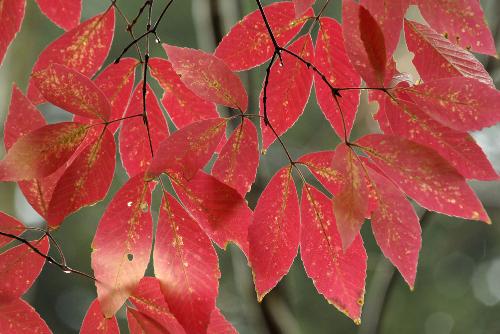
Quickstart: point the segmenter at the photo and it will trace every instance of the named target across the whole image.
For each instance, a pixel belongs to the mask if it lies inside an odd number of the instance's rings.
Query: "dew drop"
[[[161,43],[161,40],[157,37],[156,36],[155,41],[157,44]]]
[[[68,269],[63,269],[63,271],[62,269],[63,273],[68,274],[72,273],[72,271]]]
[[[131,207],[133,203],[132,201],[129,201],[127,204],[128,207]]]

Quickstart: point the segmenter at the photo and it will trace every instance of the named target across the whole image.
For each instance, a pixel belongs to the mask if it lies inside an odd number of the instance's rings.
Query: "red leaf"
[[[152,237],[152,219],[150,211],[152,186],[143,180],[145,174],[141,173],[130,179],[117,193],[109,205],[99,223],[92,245],[92,267],[94,271],[98,296],[101,308],[106,317],[111,317],[122,305],[133,292],[143,276],[150,257]]]
[[[132,303],[137,309],[141,316],[148,320],[142,322],[143,318],[137,316],[136,318],[143,327],[146,333],[150,333],[147,329],[149,328],[158,330],[161,330],[160,333],[182,334],[186,333],[183,328],[170,311],[166,301],[160,289],[160,283],[158,279],[151,277],[144,277],[140,282],[130,299]]]
[[[220,59],[212,55],[199,50],[177,47],[164,44],[164,48],[175,71],[180,77],[182,82],[194,93],[205,100],[224,105],[245,112],[248,105],[248,96],[239,77]]]
[[[257,131],[254,125],[251,121],[243,119],[242,123],[237,128],[223,147],[212,169],[212,175],[222,182],[228,185],[236,190],[244,197],[249,190],[255,179],[259,161],[258,142]]]
[[[161,205],[155,244],[154,257],[155,276],[160,280],[161,289],[172,313],[189,333],[206,333],[211,314],[214,309],[218,291],[218,282],[220,275],[217,256],[210,240],[197,224],[171,195],[165,193]]]
[[[68,122],[63,122],[42,127],[20,138],[10,149],[2,161],[0,161],[0,180],[5,181],[14,181],[25,180],[44,177],[53,173],[63,164],[67,161],[83,140],[88,130],[83,124]]]
[[[11,0],[9,1],[2,1],[2,6],[0,9],[0,22],[2,22],[0,29],[0,66],[3,61],[6,51],[20,29],[24,18],[25,12],[26,0]]]
[[[421,229],[418,217],[415,212],[412,206],[401,191],[390,181],[386,178],[369,167],[368,172],[370,179],[378,200],[378,207],[373,213],[371,219],[372,230],[377,243],[384,254],[398,269],[412,290],[413,289],[416,275],[419,251],[421,247]]]
[[[187,180],[191,179],[196,173],[200,169],[210,160],[225,131],[226,120],[219,118],[199,121],[183,128],[175,132],[161,143],[151,165],[147,171],[147,175],[152,178],[156,177],[163,173],[180,176]]]
[[[343,250],[341,238],[338,232],[331,200],[314,188],[305,184],[302,194],[301,215],[302,226],[301,239],[301,255],[307,275],[312,279],[316,288],[328,301],[358,324],[360,323],[361,309],[364,302],[365,283],[367,264],[367,256],[361,236],[357,234],[352,244],[347,250]]]
[[[454,216],[475,220],[481,220],[491,224],[490,219],[476,196],[463,177],[445,160],[435,151],[403,138],[391,135],[371,134],[358,140],[358,144],[362,146],[364,151],[370,156],[383,173],[399,186],[405,193],[427,209]]]
[[[476,143],[472,137],[467,133],[454,130],[443,125],[436,121],[420,110],[418,106],[410,102],[399,100],[395,102],[388,96],[385,103],[385,113],[390,124],[393,134],[401,136],[414,141],[422,145],[427,146],[435,150],[453,166],[462,175],[466,178],[470,178],[484,180],[494,180],[498,178],[497,174],[480,147]],[[405,99],[405,94],[397,96]],[[432,112],[436,112],[437,108],[434,108]],[[422,102],[418,104],[422,107]]]
[[[369,11],[378,24],[384,35],[385,46],[387,54],[386,57],[391,58],[398,44],[401,31],[403,27],[403,21],[406,11],[410,4],[411,0],[386,1],[374,0],[363,0],[359,3]]]
[[[340,144],[336,149],[332,165],[333,169],[342,176],[342,183],[340,191],[333,199],[333,209],[337,223],[337,227],[342,243],[343,250],[347,250],[358,234],[364,221],[366,212],[368,211],[368,191],[365,179],[365,172],[354,151],[346,145]]]
[[[0,231],[4,233],[8,233],[14,235],[19,235],[25,231],[24,225],[16,219],[0,211]],[[0,235],[0,248],[7,244],[11,242],[13,239],[9,237]]]
[[[111,106],[111,113],[110,120],[115,120],[122,117],[127,106],[130,98],[134,82],[135,74],[135,70],[138,64],[137,60],[130,58],[122,58],[118,64],[113,63],[103,70],[94,81],[96,86],[102,91],[107,98]],[[91,124],[98,123],[100,121],[76,115],[74,121]],[[120,122],[115,122],[108,125],[107,129],[114,133],[115,133],[119,126]]]
[[[30,334],[34,333],[41,334],[51,334],[51,331],[45,322],[35,310],[35,309],[23,300],[21,299],[17,299],[7,303],[0,303],[0,333],[25,334]]]
[[[420,76],[426,82],[441,78],[450,77],[463,76],[473,78],[482,82],[487,85],[494,86],[491,78],[482,65],[471,53],[453,44],[448,40],[436,32],[431,28],[415,22],[405,20],[405,35],[408,48],[415,55],[412,61],[417,69]]]
[[[164,92],[161,102],[167,111],[173,122],[177,128],[182,128],[192,123],[200,120],[214,118],[218,117],[215,104],[204,100],[197,96],[184,85],[179,76],[174,70],[170,62],[160,58],[152,58],[149,61],[151,75],[158,81]]]
[[[313,80],[313,72],[302,62],[288,53],[282,53],[283,66],[278,59],[271,68],[267,90],[267,114],[270,122],[279,136],[291,128],[303,112],[308,100]],[[288,49],[297,54],[307,61],[313,62],[314,54],[312,42],[310,35],[306,35],[294,42]],[[272,130],[264,124],[264,120],[261,120],[262,127],[263,147],[266,148],[276,140],[276,136]],[[260,96],[260,114],[264,115],[264,108],[263,99],[264,89],[262,89]]]
[[[46,68],[52,63],[61,64],[79,72],[85,76],[92,77],[99,70],[107,56],[110,49],[114,33],[115,17],[114,12],[114,8],[112,8],[84,22],[70,31],[65,33],[60,37],[44,49],[38,58],[31,72],[35,73]],[[35,87],[30,83],[28,90],[28,97],[36,104],[44,102],[43,98]]]
[[[315,50],[315,64],[320,71],[325,75],[327,80],[335,87],[359,87],[361,83],[361,78],[352,65],[345,51],[344,42],[341,25],[331,18],[322,18]],[[349,137],[354,121],[359,103],[360,90],[349,90],[341,92],[342,98],[338,99],[344,118],[343,123],[341,115],[333,96],[330,88],[326,85],[318,74],[315,74],[315,82],[316,96],[318,104],[326,117],[339,137],[344,137],[344,121],[346,126],[347,137]]]
[[[7,303],[22,296],[32,285],[40,273],[45,263],[45,258],[36,253],[27,245],[21,244],[6,251],[0,254],[0,275],[2,278],[0,281],[0,304]],[[45,238],[38,242],[32,244],[44,254],[47,254],[49,249],[49,241]]]
[[[281,279],[289,270],[297,253],[300,235],[300,214],[298,198],[290,167],[285,167],[276,173],[266,187],[260,197],[254,212],[254,217],[248,231],[249,245],[249,259],[253,274],[256,291],[259,302]]]
[[[418,106],[430,116],[448,126],[461,131],[478,130],[482,128],[494,125],[500,121],[500,92],[493,87],[479,82],[473,79],[460,77],[431,81],[411,87],[403,89]]]
[[[274,50],[274,46],[270,38],[266,27],[259,10],[255,10],[238,22],[222,40],[215,51],[215,56],[221,59],[234,71],[248,70],[263,63],[272,57]],[[277,2],[269,5],[263,8],[277,42],[281,46],[285,46],[302,29],[303,25],[307,22],[307,18],[314,15],[312,10],[304,11],[297,17],[293,4],[289,2]]]
[[[80,334],[120,334],[119,330],[118,323],[115,316],[108,318],[105,317],[100,307],[99,301],[96,298],[91,304],[88,309],[84,319],[80,330]]]
[[[495,44],[493,37],[488,27],[482,10],[479,1],[475,0],[459,0],[455,1],[441,0],[418,0],[417,3],[422,14],[426,21],[437,31],[445,35],[448,39],[464,48],[476,52],[496,56]]]
[[[158,321],[132,308],[127,307],[127,313],[128,327],[131,334],[162,334],[166,333],[171,334],[185,334],[186,332],[180,327],[178,331],[169,331],[161,325]]]
[[[43,13],[54,23],[63,29],[68,30],[72,29],[78,25],[80,21],[80,17],[82,8],[82,0],[66,0],[54,2],[54,0],[35,0]]]
[[[381,87],[384,83],[386,63],[386,49],[382,30],[373,17],[364,7],[359,5],[352,0],[343,0],[342,13],[343,29],[346,51],[352,63],[369,87]]]
[[[172,178],[175,191],[184,205],[208,236],[221,248],[225,248],[228,242],[235,242],[245,254],[248,255],[248,227],[252,218],[252,213],[243,197],[233,189],[222,183],[212,176],[200,171],[188,182],[184,183],[178,179]]]
[[[56,227],[61,224],[65,217],[83,207],[95,204],[103,199],[106,195],[110,187],[113,177],[115,166],[115,156],[116,150],[113,135],[108,130],[104,130],[103,134],[94,142],[86,146],[66,169],[61,176],[53,192],[48,208],[48,214],[47,219],[49,226]]]
[[[329,192],[333,194],[337,194],[340,192],[343,182],[343,177],[337,170],[333,168],[333,163],[335,152],[333,151],[323,151],[321,152],[316,152],[307,154],[301,157],[298,161],[307,166],[312,173],[319,181]]]
[[[238,333],[231,323],[228,322],[224,317],[218,308],[215,308],[212,313],[211,315],[210,322],[209,326],[207,330],[207,334],[238,334]]]
[[[293,1],[295,8],[296,17],[299,17],[307,11],[315,2],[315,0],[293,0]]]
[[[167,123],[157,99],[153,91],[147,83],[146,88],[146,110],[150,131],[149,135],[143,120],[142,116],[132,118],[124,120],[119,137],[119,146],[122,163],[128,175],[133,176],[146,170],[150,164],[152,159],[152,154],[149,139],[150,135],[152,149],[155,154],[159,147],[161,142],[168,137],[169,133]],[[143,113],[143,102],[142,81],[136,87],[124,117],[129,117],[135,115],[139,115]]]
[[[111,106],[103,92],[88,78],[76,71],[62,65],[56,64],[51,64],[46,68],[32,74],[32,81],[36,86],[42,95],[51,103],[73,114],[91,118],[99,118],[104,121],[108,121],[111,113]]]

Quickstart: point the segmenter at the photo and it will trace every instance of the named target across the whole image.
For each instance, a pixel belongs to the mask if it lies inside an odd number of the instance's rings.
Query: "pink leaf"
[[[245,254],[248,255],[248,227],[252,218],[252,213],[243,197],[237,191],[222,183],[212,176],[200,171],[188,182],[182,182],[178,179],[174,178],[172,179],[175,191],[184,205],[205,232],[219,247],[224,248],[230,242],[236,243]]]
[[[51,334],[52,332],[45,322],[35,310],[35,309],[23,300],[21,299],[16,299],[8,303],[0,303],[0,333],[19,334],[30,334],[34,333],[41,334]]]
[[[143,180],[145,174],[141,173],[130,179],[117,193],[109,205],[99,223],[92,245],[92,266],[95,275],[98,298],[103,312],[107,318],[113,316],[132,293],[143,276],[149,261],[152,238],[152,219],[150,211],[152,186]]]
[[[149,133],[141,115],[141,116],[125,119],[122,126],[119,137],[119,146],[122,163],[128,175],[133,176],[146,170],[150,164],[152,159],[152,154],[151,149],[155,153],[158,149],[162,141],[167,138],[169,134],[168,125],[154,93],[150,86],[146,84],[146,111],[150,131]],[[126,117],[143,114],[143,102],[142,81],[136,87],[129,105],[125,114]],[[151,145],[150,147],[149,136],[151,139]]]
[[[68,30],[72,29],[78,25],[80,21],[80,17],[82,8],[82,0],[60,0],[55,2],[54,0],[35,0],[43,13],[54,23],[63,29]]]
[[[377,243],[384,254],[398,269],[412,290],[413,289],[416,275],[419,251],[421,247],[421,229],[418,217],[413,207],[403,194],[393,183],[373,169],[367,168],[370,179],[378,200],[378,207],[373,213],[371,219],[371,225]]]
[[[420,76],[424,81],[430,81],[442,78],[462,76],[473,78],[480,81],[485,84],[493,86],[493,81],[480,62],[469,52],[453,44],[448,40],[436,32],[431,28],[415,22],[405,20],[405,35],[408,49],[416,55],[412,61],[417,69]]]
[[[162,292],[172,313],[189,333],[206,333],[211,314],[214,309],[218,291],[218,282],[220,275],[217,256],[209,238],[172,195],[165,193],[161,205],[155,244],[154,257],[155,276],[159,279]]]
[[[113,135],[108,130],[104,130],[101,136],[95,141],[86,146],[66,169],[61,176],[53,192],[48,208],[47,222],[52,227],[56,227],[61,224],[65,217],[83,207],[95,204],[103,199],[108,192],[114,175],[116,150]]]
[[[6,251],[0,254],[0,276],[3,278],[0,281],[0,304],[7,303],[20,297],[30,288],[40,273],[45,263],[45,258],[38,254],[26,244],[21,244]],[[38,242],[35,241],[31,243],[44,254],[48,254],[49,244],[47,237]]]
[[[215,51],[215,56],[221,59],[234,71],[248,70],[263,63],[272,57],[274,50],[274,46],[268,32],[259,10],[255,10],[246,16],[234,26],[231,30],[222,40]],[[301,29],[307,21],[307,17],[312,17],[314,14],[312,10],[303,11],[300,15],[296,16],[293,3],[287,2],[277,2],[264,7],[264,11],[268,20],[277,42],[281,46],[285,46]]]
[[[343,0],[342,10],[343,32],[346,50],[349,57],[353,65],[369,87],[379,87],[384,84],[386,61],[386,48],[384,40],[384,36],[380,27],[371,14],[363,6],[359,5],[352,0]]]
[[[151,58],[149,63],[151,74],[158,82],[162,88],[164,92],[161,102],[167,111],[173,122],[177,128],[182,128],[190,124],[200,120],[214,118],[218,117],[215,104],[204,100],[193,93],[186,86],[181,80],[179,76],[174,70],[170,62],[160,58]]]
[[[52,63],[61,64],[78,72],[88,77],[92,77],[101,67],[109,52],[114,34],[115,19],[114,8],[110,7],[107,11],[92,18],[82,23],[70,31],[65,33],[45,48],[38,58],[31,73],[35,73],[46,68]],[[28,97],[36,104],[44,102],[43,98],[31,82],[28,88]]]
[[[76,71],[62,65],[56,64],[51,64],[46,68],[32,74],[32,81],[44,97],[51,103],[73,114],[91,118],[98,118],[104,121],[108,121],[111,113],[111,106],[103,92],[88,78]]]
[[[22,234],[25,230],[24,225],[16,219],[0,211],[0,231],[4,233],[8,233],[14,235],[18,235]],[[6,236],[0,235],[0,248],[14,240],[11,238]]]
[[[333,167],[333,163],[335,152],[333,151],[323,151],[321,152],[316,152],[307,154],[301,157],[298,161],[307,166],[312,173],[319,181],[330,193],[335,194],[339,193],[343,184],[343,176]]]
[[[0,161],[0,180],[5,181],[14,181],[25,180],[44,177],[53,173],[63,164],[67,161],[83,140],[88,130],[83,124],[68,122],[63,122],[42,127],[22,137],[14,143],[2,161]]]
[[[322,18],[315,50],[315,64],[320,71],[325,75],[329,83],[336,87],[359,87],[361,83],[361,79],[347,56],[344,45],[344,39],[342,33],[342,27],[338,22],[330,18]],[[359,90],[348,90],[341,92],[342,97],[338,98],[344,120],[343,120],[330,88],[326,84],[318,74],[315,74],[315,82],[316,96],[319,106],[339,137],[344,137],[344,122],[346,127],[347,137],[349,137],[354,121],[359,103]]]
[[[491,32],[488,27],[482,10],[479,1],[475,0],[458,0],[454,1],[442,0],[418,0],[417,3],[422,14],[426,21],[438,32],[444,34],[446,38],[462,47],[475,52],[496,56],[495,43]]]
[[[161,143],[150,167],[148,168],[147,175],[152,178],[159,176],[162,172],[171,175],[176,175],[187,180],[191,179],[196,173],[200,169],[210,160],[225,131],[226,120],[219,118],[199,121],[183,128],[175,132]]]
[[[257,297],[260,302],[264,297],[282,278],[289,270],[297,253],[300,235],[300,214],[298,198],[290,167],[285,167],[276,173],[268,184],[259,198],[249,230],[249,259],[252,269]]]
[[[96,298],[91,304],[88,309],[84,319],[80,330],[80,334],[118,334],[120,333],[117,320],[115,316],[113,316],[110,318],[106,318],[103,313],[100,306],[99,302]]]
[[[0,66],[3,61],[4,57],[9,46],[14,39],[16,35],[19,31],[21,27],[24,18],[25,12],[26,0],[12,0],[8,1],[2,1],[2,6],[0,9],[0,22],[3,22],[0,26]]]
[[[228,185],[236,190],[244,197],[249,190],[255,179],[259,161],[258,142],[257,131],[254,125],[251,121],[243,119],[241,124],[235,130],[227,142],[223,147],[212,169],[212,175],[222,182]]]
[[[305,13],[308,9],[312,7],[312,6],[315,2],[315,0],[293,0],[293,1],[295,8],[296,17],[299,17]]]
[[[175,71],[181,77],[181,81],[192,91],[197,95],[205,100],[230,107],[245,112],[248,105],[248,96],[239,77],[220,59],[214,56],[199,50],[177,47],[164,44],[164,48]]]
[[[494,125],[500,121],[500,92],[493,87],[479,82],[471,78],[457,77],[431,81],[418,85],[403,89],[416,104],[431,117],[452,128],[462,131],[478,130],[482,128]]]
[[[226,320],[218,308],[215,308],[212,313],[211,315],[210,322],[209,326],[207,330],[207,334],[238,334],[238,333],[235,328],[231,325],[231,323]]]
[[[481,220],[487,223],[491,222],[480,201],[456,169],[433,150],[403,138],[390,135],[372,134],[363,137],[357,142],[387,177],[397,184],[405,193],[427,209],[454,216],[475,220]]]
[[[138,64],[137,60],[130,58],[122,58],[118,64],[113,63],[104,69],[94,81],[95,85],[102,91],[107,98],[111,106],[111,114],[109,118],[111,120],[115,120],[122,117],[127,106],[130,98],[134,82],[135,74],[135,70]],[[99,123],[99,120],[83,117],[76,115],[73,121],[90,124]],[[115,133],[121,122],[115,122],[108,125],[107,129],[114,133]]]
[[[361,308],[364,302],[365,283],[367,264],[367,256],[360,233],[357,234],[352,244],[347,250],[343,250],[342,241],[338,232],[331,200],[314,188],[305,183],[302,194],[301,209],[302,230],[301,235],[301,255],[307,275],[312,279],[316,288],[329,302],[356,322],[360,324]]]
[[[278,59],[271,68],[267,90],[267,101],[266,105],[268,118],[278,135],[281,135],[293,126],[303,112],[308,100],[313,80],[313,72],[303,63],[292,55],[283,52],[282,56],[283,62],[283,66]],[[312,41],[310,35],[306,35],[294,42],[288,49],[297,54],[307,61],[313,62],[314,55]],[[261,120],[262,125],[263,147],[266,148],[275,141],[276,136],[272,130],[264,124],[264,120]],[[264,87],[260,96],[260,114],[264,116],[264,105],[263,101]]]

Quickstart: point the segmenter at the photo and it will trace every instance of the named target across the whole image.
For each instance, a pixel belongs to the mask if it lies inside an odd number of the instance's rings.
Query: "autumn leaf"
[[[0,27],[0,65],[2,64],[4,57],[9,46],[14,39],[16,35],[19,31],[21,27],[24,18],[25,12],[26,0],[12,0],[10,1],[2,1],[0,9],[0,20],[2,23]]]
[[[22,299],[16,299],[7,303],[0,303],[0,332],[5,333],[24,333],[51,334],[52,332],[45,322],[35,310],[35,309]]]
[[[77,26],[80,21],[80,17],[82,9],[82,0],[69,0],[58,2],[56,6],[52,0],[36,0],[36,2],[43,14],[44,14],[54,23],[60,27],[65,30],[69,30]]]
[[[80,334],[119,334],[119,329],[117,320],[115,316],[108,318],[105,317],[100,307],[99,301],[96,298],[90,305],[87,311],[80,329]]]

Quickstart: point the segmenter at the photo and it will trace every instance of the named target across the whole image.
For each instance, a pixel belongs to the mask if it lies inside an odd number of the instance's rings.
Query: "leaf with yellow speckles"
[[[444,37],[440,35],[430,27],[411,21],[405,20],[404,28],[406,41],[409,50],[415,55],[412,61],[418,71],[421,78],[426,82],[447,77],[452,77],[463,76],[472,78],[489,85],[493,86],[493,82],[490,76],[483,66],[471,53],[452,43]]]
[[[361,78],[352,65],[345,51],[344,42],[341,25],[333,19],[329,18],[322,18],[315,49],[315,66],[325,75],[327,80],[335,87],[359,87],[361,83]],[[343,115],[343,120],[335,101],[331,90],[316,72],[314,79],[317,102],[326,117],[339,137],[344,137],[344,121],[348,137],[353,125],[359,103],[359,98],[360,94],[359,90],[346,90],[341,93],[342,97],[338,99]]]
[[[89,144],[85,147],[65,170],[58,181],[53,192],[48,208],[47,223],[52,227],[58,227],[68,215],[86,206],[92,205],[102,200],[107,194],[111,184],[114,173],[115,165],[115,156],[116,150],[113,136],[110,131],[105,130],[102,134],[96,141]]]
[[[364,80],[368,87],[380,87],[384,84],[386,63],[386,49],[383,32],[377,22],[367,9],[352,0],[343,0],[342,5],[342,12],[343,32],[346,51],[354,67]]]
[[[333,194],[337,194],[340,190],[342,185],[342,176],[334,169],[332,165],[335,152],[333,151],[322,151],[307,154],[299,158],[298,161],[303,164],[307,166],[312,173],[319,181],[329,192]]]
[[[366,177],[365,172],[356,154],[351,148],[344,144],[340,144],[336,149],[332,164],[332,168],[338,174],[342,176],[341,186],[339,192],[335,196],[333,200],[333,207],[335,216],[337,223],[337,227],[342,243],[342,248],[346,251],[359,233],[369,207],[369,203],[368,198],[369,194],[366,182]]]
[[[76,71],[59,64],[51,64],[46,68],[32,74],[32,82],[49,102],[73,114],[90,118],[97,118],[103,121],[108,121],[111,114],[111,106],[103,92],[88,78]]]
[[[236,330],[228,320],[227,321],[218,308],[215,308],[211,315],[209,326],[207,330],[207,334],[239,334]]]
[[[46,68],[52,63],[61,64],[78,72],[87,77],[92,77],[100,68],[108,55],[114,35],[115,18],[114,7],[111,6],[106,12],[93,17],[67,32],[62,35],[43,50],[39,56],[33,68],[32,73],[35,73]],[[36,104],[44,102],[44,98],[31,81],[28,90],[28,97]]]
[[[222,182],[228,185],[238,191],[243,197],[250,190],[251,186],[255,179],[259,162],[258,142],[257,131],[254,125],[251,121],[243,119],[241,124],[236,128],[231,136],[222,149],[212,169],[212,175]],[[241,157],[245,157],[243,160]]]
[[[161,101],[167,112],[172,119],[177,128],[182,128],[192,123],[200,120],[214,118],[218,117],[215,104],[204,100],[193,93],[186,86],[181,80],[179,76],[174,70],[170,62],[164,59],[158,58],[151,58],[149,61],[150,73],[158,82],[163,89],[164,93]]]
[[[14,235],[20,235],[26,230],[23,224],[16,219],[0,211],[0,231],[6,233]],[[12,238],[0,235],[0,248],[9,243],[13,240]]]
[[[41,334],[52,334],[52,332],[44,321],[36,311],[35,309],[22,299],[16,299],[6,303],[0,303],[0,333],[19,334],[26,334],[30,333]]]
[[[149,321],[144,322],[137,318],[140,325],[145,331],[144,333],[156,333],[154,330],[161,330],[157,333],[183,334],[186,333],[182,326],[172,313],[162,292],[160,286],[160,282],[157,278],[149,277],[144,277],[140,282],[129,300],[135,307],[138,312],[134,315],[140,314],[140,316],[148,319]],[[153,331],[148,331],[148,329],[154,329]],[[153,326],[149,327],[151,323]],[[143,333],[141,331],[137,333]]]
[[[467,133],[454,130],[441,124],[422,111],[421,112],[420,107],[430,104],[429,101],[419,101],[417,105],[407,101],[411,99],[405,93],[399,93],[397,102],[387,96],[385,99],[385,105],[384,112],[392,129],[391,133],[414,141],[420,144],[434,149],[454,167],[458,170],[460,174],[469,179],[490,180],[494,180],[498,178],[497,174],[481,148],[477,145],[472,136]],[[438,107],[430,109],[435,114]]]
[[[495,43],[491,32],[486,23],[484,15],[479,1],[475,0],[417,0],[416,2],[425,20],[438,32],[443,34],[452,42],[474,52],[492,55],[496,55]]]
[[[313,72],[295,57],[287,53],[282,53],[283,66],[278,59],[271,68],[267,90],[267,114],[269,121],[273,126],[278,135],[281,135],[291,128],[302,114],[309,98],[313,80]],[[299,55],[307,61],[313,62],[314,58],[314,53],[311,35],[305,35],[290,45],[289,50]],[[272,130],[264,124],[264,119],[261,119],[262,134],[263,140],[263,148],[267,148],[276,140],[276,136]],[[260,95],[260,114],[264,116],[264,110],[263,97],[265,84],[264,83]]]
[[[92,266],[96,280],[97,294],[103,312],[107,318],[112,317],[133,292],[143,276],[149,262],[152,243],[152,219],[150,210],[152,185],[144,180],[144,173],[140,173],[129,180],[112,199],[100,221],[92,245]]]
[[[111,120],[115,120],[122,117],[129,102],[133,87],[135,76],[135,71],[138,64],[137,60],[130,58],[122,58],[118,64],[112,63],[101,72],[94,81],[95,85],[102,91],[107,98],[111,106],[111,114],[109,118]],[[74,121],[84,123],[95,124],[103,121],[75,115]],[[119,122],[115,122],[108,125],[107,129],[114,133],[116,132],[120,124]]]
[[[15,0],[5,1],[1,0],[0,3],[0,22],[2,22],[0,26],[0,65],[2,64],[6,51],[20,29],[24,18],[25,12],[26,0]]]
[[[400,190],[389,180],[374,169],[370,168],[370,164],[368,164],[367,171],[369,175],[370,181],[378,200],[378,208],[372,213],[371,222],[371,227],[377,243],[384,254],[398,269],[409,286],[413,289],[415,280],[419,253],[421,246],[421,229],[418,216],[417,216],[413,207]]]
[[[146,170],[150,164],[152,159],[152,154],[149,139],[151,137],[151,144],[153,152],[156,153],[162,141],[168,137],[169,132],[167,123],[157,99],[153,91],[148,84],[146,87],[146,113],[148,117],[149,131],[144,123],[142,116],[127,119],[122,122],[122,127],[119,136],[119,146],[122,163],[128,175],[131,176],[135,175]],[[136,87],[124,117],[143,114],[143,102],[142,81]]]
[[[40,273],[45,263],[45,258],[35,253],[27,244],[21,244],[10,249],[0,254],[0,284],[0,304],[6,303],[22,296],[32,285]],[[38,242],[37,241],[31,242],[42,254],[48,254],[49,246],[48,238],[44,238]],[[1,232],[7,232],[3,230]]]
[[[96,298],[91,304],[88,309],[85,316],[79,333],[82,334],[119,334],[119,329],[117,320],[115,316],[108,318],[105,317],[100,307],[99,301]]]
[[[263,63],[272,57],[274,50],[274,46],[269,36],[265,25],[259,10],[255,10],[246,16],[234,26],[231,30],[222,40],[215,51],[215,56],[221,59],[234,71],[248,70]],[[311,9],[302,11],[297,18],[293,3],[287,2],[277,2],[264,7],[264,11],[268,20],[277,42],[281,46],[285,46],[301,29],[307,21],[308,17],[315,15]]]
[[[470,78],[457,77],[455,78],[448,78],[431,81],[418,85],[402,89],[417,105],[431,117],[448,126],[457,130],[464,131],[478,130],[482,128],[494,125],[500,121],[500,92],[494,88]]]
[[[229,242],[234,242],[248,256],[248,227],[252,218],[252,212],[243,197],[235,190],[219,181],[214,177],[203,172],[199,171],[188,183],[176,178],[171,178],[174,188],[182,203],[205,232],[219,247],[225,248]]]
[[[182,82],[194,93],[205,100],[240,110],[246,112],[248,105],[248,96],[240,78],[220,59],[213,55],[204,52],[200,50],[173,46],[164,44],[164,48],[175,71],[180,77]]]
[[[252,269],[257,297],[260,302],[267,293],[271,291],[289,270],[297,253],[300,235],[300,214],[298,198],[290,167],[284,167],[275,174],[262,193],[257,203],[252,222],[249,227],[248,233],[249,245],[249,261]]]
[[[82,9],[82,0],[70,0],[58,1],[56,6],[53,0],[36,0],[36,2],[43,14],[44,14],[54,23],[66,31],[72,29],[78,25],[80,21],[80,17]]]
[[[462,175],[434,150],[403,138],[391,135],[371,134],[361,138],[357,142],[386,176],[398,185],[407,195],[411,197],[422,206],[430,210],[454,216],[491,223],[491,221],[473,190],[468,185]]]
[[[170,175],[175,175],[189,181],[211,158],[221,139],[225,132],[226,124],[226,119],[218,118],[199,121],[191,124],[177,131],[167,138],[161,143],[155,156],[147,172],[148,177],[154,178],[158,176],[162,173],[166,173]]]
[[[0,161],[0,181],[15,181],[26,180],[45,177],[53,173],[68,160],[84,139],[88,129],[82,124],[71,122],[63,122],[44,126],[19,138],[11,147],[2,161]]]
[[[214,309],[218,292],[218,282],[220,275],[217,256],[210,240],[200,227],[177,201],[174,197],[164,192],[159,216],[153,257],[154,261],[155,275],[160,280],[161,290],[172,313],[188,333],[199,334],[206,333],[211,314]]]
[[[351,246],[344,251],[336,222],[331,200],[312,186],[305,184],[302,191],[301,210],[301,256],[306,273],[313,281],[316,288],[329,302],[356,322],[360,321],[362,307],[364,299],[367,264],[367,256],[361,236],[358,231]]]

